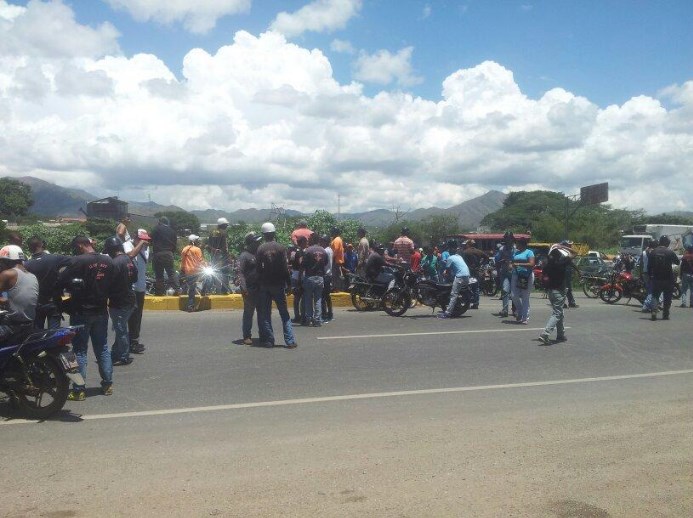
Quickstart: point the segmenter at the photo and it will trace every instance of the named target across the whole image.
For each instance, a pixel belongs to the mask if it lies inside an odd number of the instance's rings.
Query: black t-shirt
[[[71,289],[71,280],[76,279],[82,279],[85,285],[82,289],[72,291],[72,306],[71,311],[86,314],[100,313],[106,311],[110,287],[114,273],[113,262],[109,256],[95,253],[82,254],[71,258],[69,264],[59,275],[58,284],[59,289]]]
[[[562,255],[558,250],[554,250],[549,254],[547,262],[542,271],[543,282],[546,288],[556,290],[560,290],[566,287],[567,275],[571,263],[571,259]]]
[[[151,235],[151,241],[154,253],[165,251],[175,252],[177,245],[177,237],[175,231],[169,226],[160,223],[156,226]]]
[[[109,306],[113,308],[118,308],[120,309],[135,305],[136,297],[132,285],[137,279],[137,269],[131,259],[127,254],[120,254],[113,259],[113,280],[110,286],[109,295]]]
[[[246,249],[239,255],[239,268],[240,288],[245,291],[256,289],[258,285],[257,264],[256,256]]]
[[[60,269],[68,266],[70,262],[70,257],[43,252],[38,254],[34,254],[24,265],[26,269],[37,277],[39,284],[39,295],[38,304],[48,304],[56,295],[56,285]]]
[[[328,258],[325,250],[323,247],[316,245],[312,245],[303,252],[303,258],[302,269],[306,277],[317,276],[323,277]]]
[[[263,243],[258,249],[256,254],[258,278],[260,285],[272,286],[281,285],[287,283],[290,279],[290,275],[288,267],[288,262],[286,248],[275,241]]]
[[[669,248],[663,246],[659,246],[648,253],[648,274],[655,280],[669,280],[673,281],[674,278],[672,266],[680,263],[678,256]]]
[[[382,269],[387,263],[383,256],[382,256],[376,252],[372,252],[367,259],[365,268],[366,272],[366,276],[370,279],[374,279],[378,276]]]

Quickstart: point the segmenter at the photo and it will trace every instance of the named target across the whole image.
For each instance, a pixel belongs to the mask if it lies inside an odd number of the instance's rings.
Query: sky
[[[612,206],[656,212],[693,209],[693,2],[689,0],[630,1],[550,0],[189,0],[0,0],[0,176],[31,176],[106,196],[176,205],[188,209],[269,207],[271,203],[298,210],[336,209],[338,196],[344,213],[385,208],[447,207],[494,190],[550,189],[576,195],[581,186],[609,181]]]

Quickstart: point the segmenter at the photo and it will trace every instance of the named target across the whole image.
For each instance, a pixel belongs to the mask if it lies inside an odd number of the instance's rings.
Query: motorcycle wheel
[[[357,311],[367,311],[372,309],[372,305],[369,302],[365,301],[361,298],[361,294],[356,292],[351,292],[351,300],[352,304]]]
[[[410,295],[406,292],[396,289],[394,289],[387,292],[383,297],[383,308],[388,315],[396,317],[402,316],[408,309],[412,303]]]
[[[596,281],[590,281],[586,280],[586,281],[582,283],[582,288],[585,295],[589,298],[597,298],[599,295],[600,284]]]
[[[17,403],[20,409],[27,417],[34,419],[44,419],[48,417],[62,409],[67,399],[69,390],[69,380],[55,358],[48,356],[31,358],[27,363],[26,368],[38,392],[35,396],[24,392],[16,392]]]
[[[498,288],[495,282],[493,281],[487,281],[482,284],[482,290],[484,294],[491,297],[495,296],[498,292]]]
[[[599,291],[599,296],[601,299],[603,301],[610,304],[614,304],[618,302],[622,298],[623,294],[621,289],[615,288],[601,288]]]
[[[468,311],[470,307],[470,302],[466,302],[463,304],[458,303],[455,307],[452,314],[453,317],[458,317],[462,315]]]

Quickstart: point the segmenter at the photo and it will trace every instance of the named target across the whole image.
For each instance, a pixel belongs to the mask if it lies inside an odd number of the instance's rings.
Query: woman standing
[[[535,264],[534,252],[527,248],[527,239],[521,238],[516,241],[517,250],[514,252],[512,265],[513,271],[511,281],[511,290],[512,296],[516,309],[516,319],[518,323],[528,325],[530,306],[530,294],[534,284],[533,273],[533,268]]]

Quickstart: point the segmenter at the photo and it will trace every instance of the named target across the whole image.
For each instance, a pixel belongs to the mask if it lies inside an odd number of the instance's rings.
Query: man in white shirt
[[[136,236],[133,240],[125,242],[123,246],[125,253],[131,258],[137,269],[138,274],[137,280],[133,285],[136,297],[136,305],[129,318],[128,325],[130,344],[130,353],[143,354],[145,350],[145,346],[139,342],[141,324],[146,288],[146,272],[149,259],[149,251],[148,247],[151,239],[145,229],[139,229]]]

